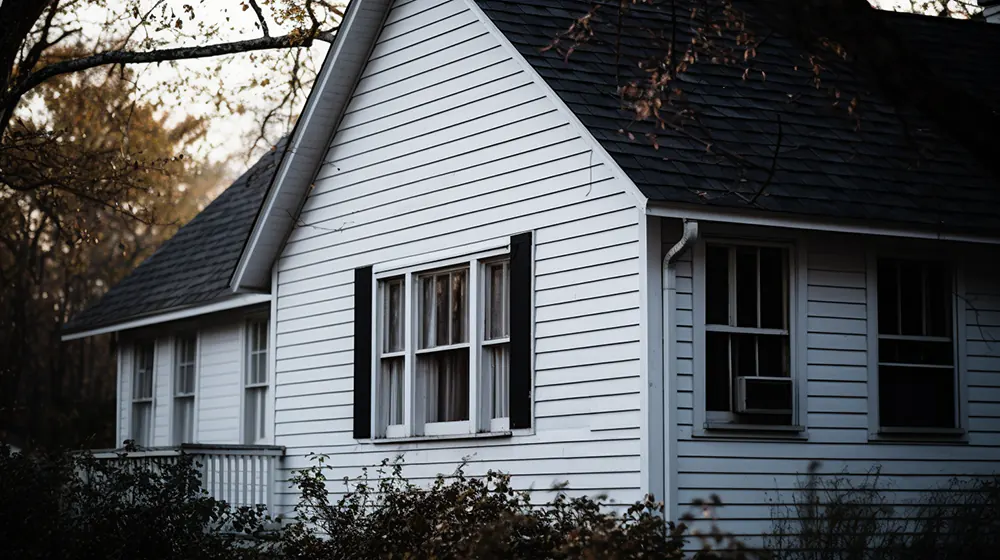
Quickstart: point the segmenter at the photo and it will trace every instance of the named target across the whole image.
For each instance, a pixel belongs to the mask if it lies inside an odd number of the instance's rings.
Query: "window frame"
[[[198,388],[200,368],[200,350],[201,340],[198,332],[192,329],[172,336],[170,341],[171,349],[171,357],[169,381],[170,385],[169,430],[171,443],[176,446],[185,443],[196,443],[198,420]],[[194,360],[190,363],[193,367],[193,391],[188,394],[182,394],[178,391],[180,359],[180,344],[182,339],[192,338],[194,346]],[[177,407],[179,399],[190,399],[192,408],[191,441],[181,441],[177,432]]]
[[[241,331],[241,360],[242,366],[240,374],[240,397],[239,440],[242,445],[257,445],[266,444],[270,441],[272,426],[270,420],[270,400],[273,396],[273,381],[274,375],[272,366],[273,326],[268,315],[255,313],[246,315],[243,319]],[[251,333],[251,327],[255,324],[263,324],[266,329],[264,339],[264,364],[266,378],[264,382],[256,383],[248,383],[248,378],[251,366],[251,355],[255,352],[251,347],[250,339]],[[247,415],[249,403],[248,395],[251,390],[263,391],[263,410],[261,411],[264,424],[264,433],[260,438],[256,438],[251,443],[248,439]]]
[[[967,323],[966,315],[967,311],[964,272],[959,259],[940,250],[923,248],[882,246],[866,251],[867,367],[869,442],[926,440],[930,441],[941,440],[945,442],[967,441],[968,419],[968,385],[967,360],[965,355]],[[882,427],[880,417],[879,384],[879,364],[878,263],[880,258],[915,261],[923,263],[935,261],[946,264],[950,268],[952,284],[951,305],[952,341],[955,411],[955,428],[917,427]]]
[[[707,437],[787,438],[806,439],[807,403],[805,385],[808,373],[806,360],[807,352],[806,312],[808,303],[807,293],[806,245],[803,240],[791,237],[755,237],[708,233],[699,239],[693,248],[692,263],[692,343],[694,383],[692,394],[693,426],[692,433],[693,437]],[[790,424],[755,424],[740,422],[735,412],[707,411],[707,370],[706,347],[707,333],[729,331],[728,327],[707,325],[706,247],[710,245],[781,248],[787,251],[787,324],[789,359],[789,376],[792,381],[792,409]],[[741,332],[761,331],[771,333],[774,329],[754,329],[749,327],[737,329]]]
[[[156,380],[157,340],[141,338],[131,341],[131,375],[129,389],[130,393],[128,439],[132,440],[138,445],[145,447],[153,446],[155,434]],[[136,398],[136,382],[138,370],[139,350],[140,346],[147,346],[150,350],[150,397]],[[135,432],[136,408],[140,404],[149,407],[149,421],[145,435],[147,441],[141,443]]]
[[[458,256],[416,263],[412,261],[397,264],[387,263],[373,269],[375,286],[372,290],[372,322],[371,421],[373,442],[385,442],[426,438],[449,437],[502,436],[511,435],[509,418],[491,419],[492,401],[489,410],[484,407],[486,400],[492,398],[492,389],[487,386],[483,363],[485,347],[501,342],[484,341],[485,326],[486,266],[491,263],[510,258],[510,247],[506,246],[463,253]],[[418,397],[417,356],[434,351],[429,349],[419,349],[419,309],[421,305],[419,278],[424,275],[461,269],[467,270],[467,317],[468,343],[435,348],[435,350],[469,348],[469,419],[464,421],[431,423],[423,421],[424,412]],[[383,301],[383,293],[386,282],[397,278],[404,279],[404,350],[386,357],[381,350],[385,312]],[[381,360],[392,356],[403,356],[403,425],[386,426],[381,403]]]

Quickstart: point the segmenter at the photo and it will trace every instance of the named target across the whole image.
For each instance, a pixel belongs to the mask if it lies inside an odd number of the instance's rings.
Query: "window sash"
[[[958,324],[954,272],[943,261],[890,258],[874,258],[872,262],[875,267],[875,344],[873,349],[875,370],[877,427],[896,429],[953,429],[960,426],[960,384],[957,354]]]
[[[245,387],[268,384],[268,322],[264,320],[255,320],[248,323],[247,332],[247,365],[244,383]]]
[[[785,245],[707,241],[704,246],[703,260],[705,321],[702,326],[704,334],[704,409],[708,418],[736,421],[737,377],[793,377],[791,323],[791,249]],[[780,314],[767,315],[766,308],[780,303]],[[768,283],[780,280],[780,288],[776,290]],[[723,299],[723,303],[712,306],[713,298]],[[752,347],[752,357],[747,357],[747,350]],[[772,267],[761,267],[766,260]],[[741,282],[748,275],[752,280]],[[749,306],[744,302],[752,298]],[[767,348],[766,356],[761,348]]]
[[[422,350],[452,346],[469,342],[468,332],[470,295],[468,288],[470,267],[464,266],[458,268],[419,275],[414,278],[418,291],[419,306],[417,331],[419,344],[418,349]]]
[[[194,443],[195,409],[195,400],[193,395],[188,396],[181,396],[175,397],[174,402],[173,420],[174,428],[174,444]]]
[[[266,438],[266,416],[268,387],[266,386],[254,386],[246,388],[245,392],[244,415],[244,441],[246,444],[253,445]]]
[[[132,398],[133,402],[151,401],[153,397],[154,385],[154,350],[153,343],[147,343],[143,342],[134,344],[135,349],[132,394]]]
[[[132,403],[131,418],[131,426],[130,437],[138,445],[144,447],[149,447],[152,442],[152,438],[153,416],[152,418],[153,406],[152,399],[144,401],[137,401]]]

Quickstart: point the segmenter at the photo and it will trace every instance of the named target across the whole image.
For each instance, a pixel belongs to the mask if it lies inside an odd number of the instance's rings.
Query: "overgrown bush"
[[[403,478],[401,461],[384,461],[374,482],[366,470],[358,479],[343,479],[349,490],[337,502],[330,502],[323,456],[318,456],[314,465],[298,473],[294,480],[303,494],[295,513],[302,522],[289,528],[284,540],[285,551],[290,557],[323,559],[400,558],[549,558],[553,559],[588,558],[682,558],[685,528],[664,520],[662,504],[647,500],[615,515],[600,505],[601,498],[571,498],[557,488],[553,500],[543,506],[533,505],[527,492],[514,490],[508,475],[490,471],[483,478],[468,477],[461,466],[451,477],[439,476],[429,488],[417,487]],[[698,555],[704,558],[720,557],[707,550]]]
[[[264,512],[245,508],[237,510],[208,496],[201,490],[197,470],[190,457],[182,456],[176,463],[153,467],[137,461],[99,461],[90,456],[61,453],[35,454],[12,453],[8,447],[0,446],[0,547],[5,558],[32,559],[214,559],[251,558],[268,550],[262,541],[250,547],[242,545],[242,536],[260,536]]]
[[[973,479],[954,479],[942,487],[923,493],[919,499],[907,504],[894,503],[876,467],[857,483],[842,475],[824,476],[818,474],[818,464],[814,463],[791,504],[779,504],[772,509],[773,532],[765,538],[765,547],[776,560],[950,560],[997,557],[1000,546],[1000,480],[996,477]]]

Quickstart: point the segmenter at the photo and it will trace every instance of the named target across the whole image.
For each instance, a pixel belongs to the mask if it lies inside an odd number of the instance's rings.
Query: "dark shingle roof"
[[[752,62],[755,71],[745,80],[741,68],[700,61],[678,78],[683,102],[692,108],[701,124],[687,123],[683,132],[657,130],[658,149],[644,136],[652,127],[647,123],[633,123],[633,113],[622,110],[616,86],[637,76],[636,62],[662,52],[648,30],[670,28],[670,2],[654,8],[635,4],[621,41],[623,56],[617,59],[611,33],[572,52],[568,62],[555,49],[540,51],[594,4],[594,0],[477,0],[488,16],[576,114],[648,198],[654,201],[748,208],[747,201],[765,182],[768,186],[756,204],[759,209],[834,218],[873,220],[953,231],[1000,232],[1000,184],[962,145],[945,137],[927,116],[893,106],[847,62],[828,63],[820,74],[821,88],[814,87],[807,51],[779,33],[770,34]],[[882,12],[882,16],[926,56],[933,69],[959,87],[974,90],[984,102],[996,108],[1000,95],[1000,25]],[[679,43],[687,41],[692,0],[677,0]],[[779,131],[779,115],[782,141],[774,175],[767,183],[768,172],[752,168],[771,168]],[[857,94],[860,119],[848,113],[847,104]],[[740,164],[718,154],[726,149],[753,165]],[[742,2],[753,26],[756,3]],[[629,127],[635,139],[620,131]],[[702,141],[710,137],[711,153]]]
[[[97,302],[75,317],[63,327],[65,332],[81,332],[182,308],[206,304],[230,295],[229,283],[284,151],[285,140],[269,151],[201,212]]]

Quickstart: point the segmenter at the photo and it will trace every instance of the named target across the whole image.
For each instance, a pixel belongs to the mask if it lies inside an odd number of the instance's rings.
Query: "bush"
[[[484,478],[469,478],[461,467],[450,477],[438,476],[429,489],[420,488],[403,479],[401,460],[382,462],[377,482],[370,479],[367,470],[356,480],[344,479],[349,491],[335,503],[330,503],[324,466],[325,457],[317,456],[315,465],[298,473],[294,480],[303,494],[296,511],[299,522],[288,528],[283,542],[286,555],[295,558],[511,558],[611,558],[682,558],[685,528],[664,520],[662,504],[649,500],[633,505],[619,515],[611,513],[598,502],[602,498],[571,498],[558,489],[554,501],[542,507],[531,505],[529,493],[515,490],[508,475],[490,471]],[[715,557],[706,550],[699,557]]]
[[[944,486],[930,491],[911,504],[894,506],[887,497],[878,469],[874,468],[857,484],[842,476],[819,476],[818,464],[814,463],[791,504],[780,504],[772,509],[773,532],[765,538],[765,547],[776,560],[952,560],[995,557],[1000,543],[1000,480],[996,477],[981,479],[954,479]]]
[[[210,498],[201,490],[197,470],[190,457],[184,455],[174,464],[155,468],[136,461],[99,461],[90,456],[60,453],[32,454],[13,453],[5,446],[0,446],[0,539],[5,557],[24,559],[117,559],[216,559],[249,558],[265,550],[263,543],[254,547],[241,546],[242,536],[261,536],[263,511],[246,509],[234,510],[224,503]]]

